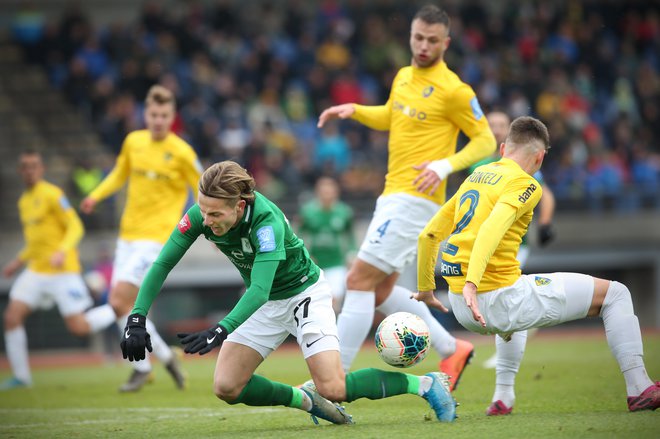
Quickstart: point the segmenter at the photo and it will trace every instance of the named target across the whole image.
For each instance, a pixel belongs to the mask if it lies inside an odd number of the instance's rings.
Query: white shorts
[[[301,348],[305,359],[319,352],[334,350],[339,351],[339,345],[335,315],[332,305],[330,286],[321,273],[319,280],[300,294],[288,299],[269,301],[261,307],[241,325],[227,337],[227,341],[233,342],[247,346],[257,351],[264,359],[272,352],[283,343],[289,334],[294,335]]]
[[[373,216],[368,228],[367,233],[358,253],[358,258],[386,273],[400,272],[413,261],[417,251],[418,237],[426,225],[440,208],[438,204],[425,199],[407,194],[392,194],[378,198]]]
[[[331,288],[332,295],[335,300],[340,300],[344,297],[346,289],[346,284],[347,268],[344,266],[337,266],[323,269],[323,273],[329,284]]]
[[[114,262],[111,285],[114,286],[119,281],[131,283],[139,288],[147,272],[161,251],[163,244],[153,241],[127,241],[118,239]]]
[[[25,269],[17,278],[10,291],[10,300],[16,300],[24,303],[34,310],[41,309],[46,310],[52,308],[54,304],[57,304],[60,314],[65,317],[83,312],[93,305],[93,301],[85,284],[80,274],[76,273],[52,274],[44,274]]]
[[[461,294],[450,293],[449,298],[453,312],[459,322],[468,330],[483,334],[499,334],[505,336],[518,331],[534,328],[553,326],[561,323],[586,317],[592,301],[594,286],[593,276],[575,273],[551,273],[522,275],[513,285],[477,295],[478,306],[486,322],[486,328],[481,327],[474,319]]]

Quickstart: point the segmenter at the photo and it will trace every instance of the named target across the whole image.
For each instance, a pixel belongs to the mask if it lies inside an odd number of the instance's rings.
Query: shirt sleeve
[[[186,165],[184,169],[184,177],[188,185],[192,191],[194,200],[197,201],[199,179],[200,179],[203,168],[196,154],[191,147],[190,151],[190,155],[186,157]]]
[[[387,131],[390,129],[391,115],[391,102],[389,99],[385,105],[377,106],[367,106],[355,104],[355,112],[351,118],[372,129],[382,131]]]
[[[59,246],[59,250],[66,252],[76,247],[81,240],[84,234],[84,227],[82,222],[76,212],[71,206],[65,194],[64,193],[60,193],[55,201],[54,211],[60,222],[65,225],[66,229],[64,236]]]
[[[284,236],[285,232],[283,223],[274,219],[271,213],[267,216],[254,224],[250,236],[250,240],[256,249],[255,262],[264,261],[277,261],[284,260],[286,257],[284,242]]]
[[[268,301],[268,299],[279,263],[279,261],[269,260],[267,261],[255,261],[251,273],[251,281],[250,286],[227,316],[219,322],[228,332],[232,332],[252,315],[257,310]]]
[[[100,201],[119,191],[126,182],[128,178],[130,170],[130,164],[128,151],[130,143],[130,134],[123,143],[121,151],[116,160],[115,165],[112,170],[100,184],[88,195],[95,200]]]
[[[155,298],[161,290],[163,284],[169,273],[180,260],[202,231],[202,224],[201,217],[198,206],[194,205],[188,211],[177,225],[162,249],[157,258],[150,268],[145,277],[139,290],[132,313],[136,313],[146,316]]]
[[[438,255],[442,241],[448,237],[452,229],[456,202],[456,195],[449,199],[425,227],[418,237],[418,291],[431,291],[435,290],[435,269]]]
[[[448,157],[448,160],[451,165],[454,172],[466,168],[472,164],[491,155],[495,151],[497,147],[495,138],[481,109],[476,96],[472,88],[464,84],[455,90],[452,98],[447,101],[452,104],[447,106],[448,116],[470,140],[460,151],[455,154]]]

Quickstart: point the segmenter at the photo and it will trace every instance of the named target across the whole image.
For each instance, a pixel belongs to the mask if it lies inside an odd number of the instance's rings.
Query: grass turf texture
[[[494,388],[494,371],[481,368],[481,363],[495,351],[491,337],[476,338],[478,356],[465,372],[455,396],[460,403],[458,420],[450,425],[424,420],[424,414],[431,414],[426,402],[418,397],[406,395],[378,401],[360,400],[346,406],[357,424],[350,426],[334,426],[323,421],[316,427],[304,412],[280,407],[263,407],[231,406],[214,398],[211,388],[215,357],[183,361],[189,377],[189,385],[186,391],[178,391],[162,366],[154,365],[155,381],[136,394],[118,394],[117,388],[129,374],[128,366],[116,365],[34,370],[34,388],[0,393],[0,438],[149,437],[225,437],[274,438],[319,436],[326,437],[445,437],[454,439],[479,437],[492,438],[606,438],[656,438],[660,429],[660,412],[627,413],[625,385],[616,363],[609,351],[604,337],[548,337],[543,334],[529,341],[517,383],[517,402],[512,416],[491,418],[484,415]],[[274,380],[299,385],[308,378],[306,366],[297,348],[285,348],[273,354],[257,372]],[[645,336],[645,359],[651,378],[660,379],[660,334]],[[378,359],[375,349],[363,349],[354,367],[377,367],[395,371]],[[406,370],[421,375],[435,369],[437,359],[432,353],[422,363]]]

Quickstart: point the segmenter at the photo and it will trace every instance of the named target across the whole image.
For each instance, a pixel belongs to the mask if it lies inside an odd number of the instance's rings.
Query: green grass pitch
[[[517,400],[513,416],[490,418],[484,415],[494,387],[494,371],[481,368],[481,363],[495,351],[491,337],[476,337],[477,356],[464,374],[455,396],[460,403],[457,422],[445,424],[423,419],[430,412],[425,401],[418,397],[406,395],[378,401],[360,400],[346,406],[356,422],[353,426],[314,425],[307,414],[297,410],[278,407],[231,406],[216,399],[212,393],[212,377],[216,356],[183,361],[189,377],[188,390],[177,391],[161,365],[154,365],[155,381],[136,394],[118,394],[117,388],[129,374],[129,368],[121,363],[102,366],[34,369],[35,387],[0,393],[0,438],[88,438],[95,437],[166,438],[175,437],[198,438],[214,437],[249,438],[325,437],[404,438],[583,438],[660,438],[660,412],[627,413],[625,386],[617,365],[609,351],[604,336],[547,335],[543,332],[530,340],[517,381]],[[306,367],[298,348],[284,348],[271,356],[257,372],[272,379],[298,385],[308,378]],[[651,378],[660,379],[660,333],[645,335],[645,361]],[[374,349],[363,349],[354,367],[378,367],[394,371],[379,360]],[[406,371],[421,374],[434,370],[438,360],[434,353],[420,364]]]

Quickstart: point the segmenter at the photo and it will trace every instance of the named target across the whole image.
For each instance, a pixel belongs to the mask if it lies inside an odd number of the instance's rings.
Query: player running
[[[19,155],[19,173],[26,189],[18,201],[19,213],[26,245],[17,256],[2,269],[4,277],[11,277],[23,267],[27,266],[16,279],[10,291],[8,307],[4,311],[4,333],[6,350],[13,376],[0,384],[0,390],[31,386],[32,380],[29,364],[27,336],[24,325],[25,318],[37,309],[49,309],[56,303],[69,332],[80,337],[105,329],[116,319],[110,307],[103,306],[84,312],[92,305],[93,301],[81,276],[81,267],[77,247],[84,233],[82,222],[61,189],[43,179],[45,168],[41,154],[35,151],[25,151]]]
[[[628,397],[629,411],[654,410],[660,406],[660,382],[652,383],[644,365],[641,333],[628,288],[623,284],[577,273],[521,274],[516,256],[521,240],[531,220],[534,208],[541,198],[542,188],[532,176],[539,169],[549,148],[549,136],[546,126],[535,118],[521,117],[513,121],[505,142],[500,147],[502,160],[481,167],[466,179],[457,192],[434,217],[419,237],[418,292],[414,297],[444,311],[448,310],[432,295],[435,288],[434,272],[441,241],[448,239],[442,250],[441,269],[450,289],[449,299],[456,318],[467,329],[482,334],[497,334],[498,378],[492,402],[487,411],[487,415],[505,415],[511,413],[515,401],[514,384],[524,350],[527,329],[551,326],[589,316],[602,316],[609,346],[624,376]]]
[[[145,274],[157,256],[167,238],[172,226],[176,224],[185,206],[190,188],[195,196],[197,183],[202,169],[194,150],[182,139],[170,131],[175,116],[176,106],[174,95],[166,88],[156,85],[150,89],[146,98],[144,115],[147,129],[134,131],[127,136],[112,171],[91,194],[81,202],[80,208],[83,213],[91,213],[97,204],[121,189],[128,181],[128,190],[126,204],[121,221],[115,257],[109,302],[118,317],[117,321],[121,329],[125,323]],[[146,320],[153,338],[154,353],[165,366],[179,388],[184,388],[185,380],[175,355],[157,332],[151,321]],[[118,389],[123,392],[136,391],[152,379],[150,361],[146,360],[133,363],[134,370],[128,381]]]

